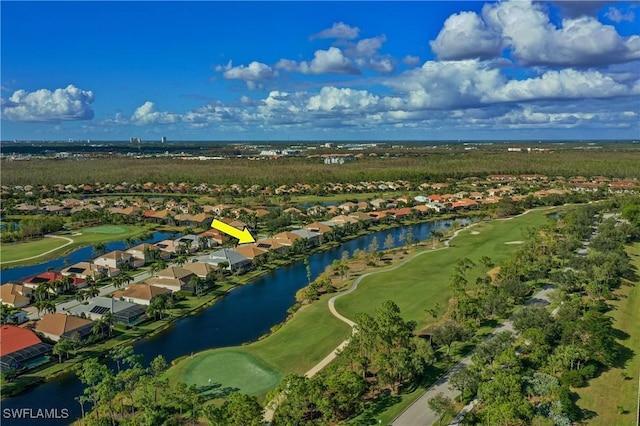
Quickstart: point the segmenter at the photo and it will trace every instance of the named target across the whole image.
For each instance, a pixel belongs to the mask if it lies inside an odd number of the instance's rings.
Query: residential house
[[[236,271],[248,268],[251,264],[251,260],[234,250],[226,248],[214,252],[209,255],[198,258],[200,261],[215,265],[225,262],[228,264],[227,269],[231,271]]]
[[[247,258],[252,260],[256,258],[267,254],[267,250],[262,249],[252,244],[243,244],[245,245],[240,245],[235,248],[235,251],[240,254]]]
[[[191,271],[182,267],[174,267],[172,266],[159,271],[155,275],[156,277],[161,278],[178,279],[182,284],[181,289],[190,289],[189,283],[191,279],[196,275]]]
[[[323,233],[312,231],[314,230],[304,228],[302,229],[294,230],[291,232],[307,240],[312,243],[317,243],[320,241],[320,237]]]
[[[11,370],[23,370],[30,369],[48,362],[49,359],[47,355],[51,353],[52,349],[52,345],[42,342],[40,338],[31,330],[13,325],[5,324],[0,327],[0,370],[5,373]]]
[[[174,255],[178,253],[179,253],[181,248],[179,243],[178,243],[174,240],[164,240],[153,244],[162,251],[163,251],[170,254],[168,255]]]
[[[280,244],[291,246],[295,240],[302,238],[300,235],[292,233],[293,232],[288,231],[284,231],[274,235],[274,239],[275,239],[280,242]]]
[[[198,251],[200,248],[201,240],[199,236],[193,234],[189,234],[180,237],[175,240],[178,244],[185,246],[188,252],[192,253]]]
[[[22,283],[27,287],[34,289],[38,287],[39,284],[44,283],[52,283],[59,280],[66,278],[65,276],[58,272],[48,271],[28,278]],[[72,285],[76,288],[83,288],[87,286],[86,280],[78,277],[70,277]]]
[[[332,222],[340,226],[342,226],[346,224],[353,224],[358,223],[358,219],[355,218],[350,216],[343,215],[339,215],[332,218],[331,217],[331,222]]]
[[[206,263],[197,261],[195,262],[190,262],[185,264],[182,268],[190,271],[200,278],[207,278],[208,274],[217,270],[213,265]]]
[[[0,285],[0,303],[15,308],[21,308],[27,306],[30,302],[32,293],[32,289],[20,284],[9,284]]]
[[[254,245],[258,248],[262,250],[268,251],[272,251],[281,254],[285,254],[289,246],[293,245],[293,241],[288,240],[289,243],[283,240],[279,240],[275,238],[268,239],[264,239],[256,241]]]
[[[143,317],[146,310],[144,306],[109,297],[98,296],[90,299],[87,305],[81,304],[68,309],[69,314],[77,316],[89,318],[95,321],[100,320],[107,312],[111,312],[116,323],[128,325],[138,323]]]
[[[93,261],[94,264],[108,267],[117,269],[121,269],[121,264],[127,264],[133,267],[139,267],[144,266],[144,260],[140,259],[136,259],[132,254],[124,251],[118,250],[113,251],[96,257]]]
[[[91,334],[94,323],[92,321],[82,318],[62,313],[50,313],[44,315],[38,322],[36,326],[35,331],[42,334],[43,336],[56,342],[63,338],[70,339],[73,334],[77,332],[82,339]]]
[[[171,295],[172,290],[168,288],[151,285],[147,283],[137,283],[139,284],[134,284],[126,288],[125,290],[117,291],[113,294],[113,298],[122,300],[140,305],[150,305],[157,296],[161,294]]]
[[[327,233],[332,231],[332,227],[328,225],[325,223],[318,222],[314,222],[312,223],[307,225],[302,229],[320,234],[322,234]]]
[[[174,217],[174,219],[180,226],[195,227],[205,228],[206,227],[210,227],[211,223],[213,220],[213,216],[209,214],[205,213],[201,213],[193,215],[191,214],[185,213],[183,214],[179,214]]]
[[[147,264],[159,259],[168,260],[172,257],[170,253],[162,250],[154,244],[144,243],[126,250],[126,252],[132,255],[137,261],[141,261]]]
[[[112,277],[116,276],[120,273],[119,269],[101,265],[90,262],[80,262],[62,269],[60,273],[65,276],[73,276],[84,279],[91,278],[95,279],[102,274],[106,277]]]

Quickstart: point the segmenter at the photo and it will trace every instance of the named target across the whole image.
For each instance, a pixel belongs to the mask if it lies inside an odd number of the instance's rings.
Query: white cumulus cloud
[[[530,0],[513,0],[492,4],[486,4],[483,9],[484,22],[502,35],[504,43],[511,48],[513,57],[526,65],[575,65],[582,66],[620,63],[640,59],[640,37],[636,35],[628,37],[622,37],[613,26],[601,24],[595,17],[585,16],[563,19],[561,28],[557,28],[550,21],[549,17],[543,6]]]
[[[358,37],[359,33],[359,28],[355,27],[351,27],[343,22],[336,22],[331,27],[311,36],[310,39],[325,39],[329,38],[346,39],[353,39]]]
[[[260,82],[272,79],[278,76],[278,71],[273,69],[271,66],[253,60],[248,66],[242,65],[233,67],[231,60],[229,63],[225,66],[217,66],[215,71],[222,72],[225,79],[233,79],[245,81],[249,89],[252,89],[258,86]]]
[[[430,44],[432,49],[439,59],[448,60],[453,60],[479,58],[492,58],[498,55],[502,48],[502,37],[491,28],[487,26],[483,20],[474,12],[461,12],[451,16],[446,20],[442,29],[435,40],[431,41]]]
[[[153,102],[148,101],[135,110],[131,118],[132,123],[140,125],[163,124],[173,124],[181,121],[181,115],[168,112],[161,112],[157,110]]]
[[[315,75],[324,74],[360,74],[359,70],[350,59],[346,57],[340,49],[335,47],[331,47],[327,50],[317,50],[314,54],[314,59],[310,61],[306,61],[298,62],[286,59],[282,59],[276,64],[276,68],[285,70],[290,72],[295,71],[305,74],[311,74]]]
[[[635,15],[633,11],[628,11],[627,13],[623,13],[619,8],[614,7],[610,7],[605,14],[606,17],[612,21],[618,23],[625,21],[632,22],[635,20]]]
[[[89,120],[95,116],[91,106],[94,100],[94,95],[92,91],[86,91],[69,84],[65,89],[60,88],[53,91],[42,89],[32,92],[21,90],[15,91],[9,99],[2,99],[2,117],[12,121],[56,121]]]

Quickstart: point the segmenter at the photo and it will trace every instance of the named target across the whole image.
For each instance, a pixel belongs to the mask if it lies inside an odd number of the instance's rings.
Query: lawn
[[[468,272],[468,280],[471,286],[477,277],[485,273],[485,268],[478,261],[482,256],[488,255],[496,265],[505,259],[520,246],[515,244],[504,244],[506,242],[523,240],[523,232],[526,228],[541,225],[546,219],[539,210],[525,215],[509,220],[483,222],[462,231],[451,243],[451,248],[422,254],[409,262],[399,269],[372,275],[362,280],[357,291],[336,301],[336,309],[342,314],[352,319],[360,312],[375,314],[375,310],[386,300],[391,299],[398,305],[403,316],[407,319],[416,321],[418,329],[428,324],[433,319],[424,312],[438,304],[440,317],[445,312],[452,294],[449,287],[449,278],[453,273],[456,260],[467,257],[478,264]]]
[[[168,377],[173,381],[183,380],[188,384],[196,383],[199,387],[201,381],[211,378],[216,387],[237,389],[246,393],[263,394],[278,384],[281,377],[288,373],[303,374],[324,358],[344,340],[349,336],[350,328],[329,313],[327,306],[327,295],[321,300],[298,311],[291,320],[286,323],[278,330],[264,339],[250,344],[237,347],[213,349],[182,361],[168,371]],[[277,375],[277,382],[268,382],[265,371]],[[255,379],[256,383],[253,383],[252,374],[257,365],[263,371]],[[201,377],[191,372],[206,371],[207,376]],[[208,362],[209,356],[225,362]],[[265,388],[267,382],[272,384]]]
[[[0,262],[8,262],[24,258],[27,258],[37,256],[50,250],[53,250],[66,244],[68,241],[56,238],[44,238],[39,240],[20,243],[0,244]],[[33,259],[34,262],[46,260],[44,256],[41,258]],[[18,265],[18,262],[8,264],[12,266]]]
[[[589,382],[589,386],[574,390],[580,396],[577,403],[580,408],[590,411],[594,416],[586,421],[590,425],[636,425],[638,406],[638,380],[640,373],[640,292],[639,281],[636,276],[636,283],[627,282],[614,293],[618,298],[611,303],[615,308],[609,313],[614,320],[613,327],[620,332],[618,341],[628,350],[628,359],[624,360],[624,368],[611,368]],[[628,252],[631,256],[637,274],[640,270],[640,243],[636,243]],[[627,378],[622,375],[622,371],[626,372]],[[619,406],[624,413],[619,413]]]
[[[130,237],[135,237],[144,233],[149,228],[142,226],[103,225],[94,227],[84,228],[78,230],[72,233],[70,232],[60,233],[60,235],[73,240],[72,244],[62,247],[68,241],[57,238],[44,238],[40,240],[11,244],[2,244],[0,247],[0,258],[3,262],[36,256],[60,246],[60,250],[56,250],[43,256],[33,259],[6,264],[2,267],[13,267],[39,263],[54,259],[64,254],[72,251],[80,247],[92,245],[101,242],[107,242],[117,240],[123,240]],[[77,231],[81,235],[74,235]]]
[[[234,349],[222,349],[220,350],[212,350],[203,352],[178,364],[171,373],[169,377],[177,377],[189,385],[195,384],[203,394],[215,397],[223,397],[234,391],[241,391],[247,394],[256,395],[264,393],[277,386],[282,376],[257,358],[243,351]]]
[[[168,375],[171,380],[180,380],[205,386],[201,381],[211,379],[216,389],[238,389],[242,392],[265,392],[253,390],[254,384],[246,381],[244,376],[249,375],[255,365],[282,376],[290,372],[303,374],[320,361],[350,335],[349,327],[331,315],[327,307],[329,295],[325,295],[318,301],[298,311],[291,320],[266,338],[250,344],[237,347],[215,349],[204,352],[208,357],[198,356],[184,360],[170,369]],[[336,301],[339,311],[348,315],[363,311],[373,311],[383,300],[394,299],[400,305],[405,317],[425,321],[424,310],[439,300],[444,308],[449,298],[447,283],[449,271],[434,275],[433,270],[449,270],[457,257],[467,256],[475,260],[488,252],[497,263],[519,246],[503,244],[504,242],[522,239],[522,231],[527,227],[543,223],[545,219],[540,212],[533,212],[525,216],[508,221],[496,221],[480,224],[471,229],[478,234],[462,231],[453,248],[432,253],[425,253],[396,271],[374,275],[368,278],[356,292]],[[429,275],[431,286],[421,286],[414,277]],[[210,377],[190,373],[204,370]],[[222,362],[208,362],[209,357],[226,361]],[[479,266],[471,272],[482,273]],[[263,389],[262,384],[256,383],[256,389]],[[350,302],[342,304],[345,299]]]
[[[97,227],[86,228],[81,232],[84,234],[96,234],[115,235],[124,234],[128,232],[130,227],[125,226],[111,225],[102,225]]]

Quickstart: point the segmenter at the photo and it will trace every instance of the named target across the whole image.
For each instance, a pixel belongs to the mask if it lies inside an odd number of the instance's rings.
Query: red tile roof
[[[41,343],[41,341],[34,332],[14,325],[2,325],[0,329],[0,356],[4,356],[26,348]]]

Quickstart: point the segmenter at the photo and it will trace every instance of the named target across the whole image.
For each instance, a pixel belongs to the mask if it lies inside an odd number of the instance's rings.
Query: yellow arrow
[[[255,242],[255,238],[251,234],[249,230],[245,227],[242,231],[234,227],[216,219],[214,219],[211,225],[211,227],[227,234],[239,240],[239,243],[250,243]]]

